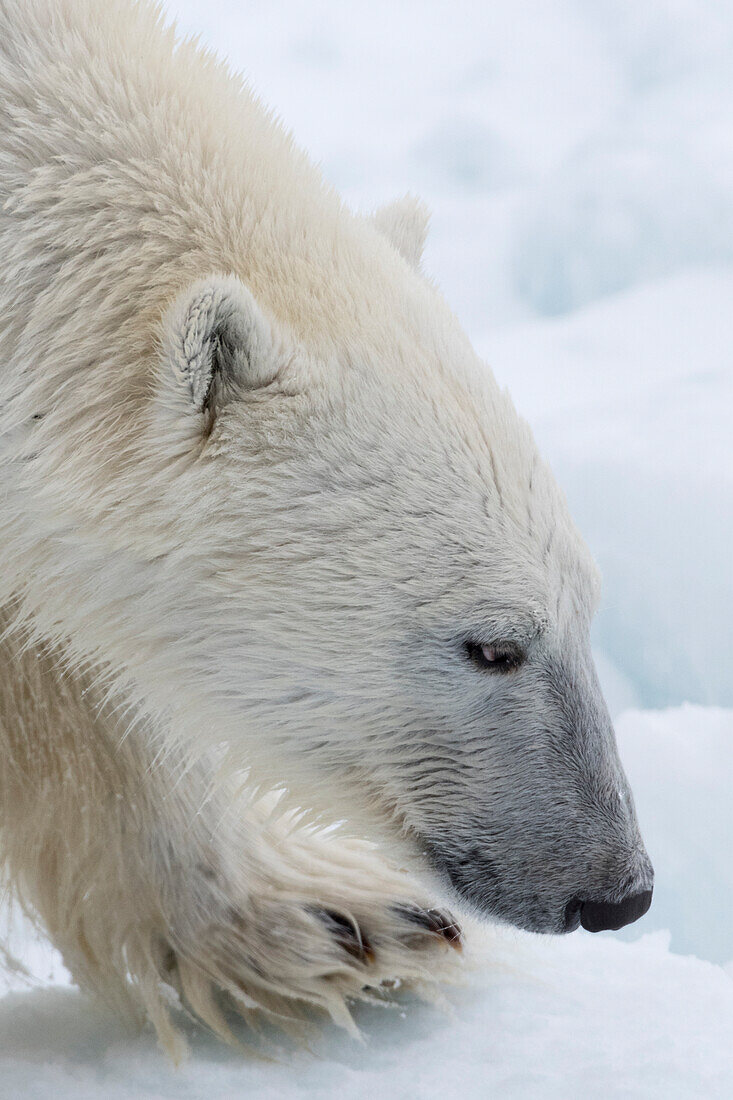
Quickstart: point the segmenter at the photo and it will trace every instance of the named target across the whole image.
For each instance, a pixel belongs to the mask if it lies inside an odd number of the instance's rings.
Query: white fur
[[[441,937],[409,926],[393,905],[430,906],[425,889],[370,848],[282,816],[295,804],[369,828],[402,855],[404,836],[470,807],[471,794],[426,798],[415,770],[427,713],[459,725],[480,688],[461,667],[450,684],[428,646],[452,629],[516,626],[530,632],[591,612],[592,567],[528,431],[480,363],[438,292],[416,272],[427,222],[421,208],[402,203],[371,220],[353,216],[238,78],[196,45],[178,42],[150,5],[111,0],[0,0],[0,530],[5,638],[0,655],[0,810],[9,874],[86,987],[144,1009],[170,1048],[176,1045],[159,987],[169,979],[199,1016],[224,1033],[215,992],[229,991],[243,1008],[286,1014],[308,1001],[347,1021],[346,999],[391,977],[425,979],[445,957]],[[345,953],[314,907],[343,913],[373,947],[374,961]],[[217,324],[234,333],[234,362],[212,399]],[[252,791],[286,784],[290,793],[264,818]],[[250,794],[233,792],[242,768],[249,769]]]

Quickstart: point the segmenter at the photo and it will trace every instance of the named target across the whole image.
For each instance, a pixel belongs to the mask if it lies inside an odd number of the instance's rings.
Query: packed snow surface
[[[370,1006],[356,1013],[366,1041],[361,1044],[327,1028],[306,1052],[283,1052],[278,1062],[230,1052],[200,1033],[189,1035],[193,1053],[184,1068],[172,1071],[149,1037],[124,1038],[117,1022],[103,1017],[76,990],[52,989],[6,996],[0,1003],[0,1095],[26,1100],[178,1098],[216,1100],[244,1096],[266,1100],[302,1096],[364,1098],[443,1098],[532,1097],[567,1100],[567,1096],[697,1098],[728,1100],[733,1093],[733,1067],[728,1050],[733,1027],[733,983],[721,967],[669,953],[665,933],[655,933],[632,945],[586,937],[544,942],[522,938],[492,945],[495,965],[452,999],[453,1013],[409,1002],[392,1011]]]
[[[595,632],[596,653],[657,879],[653,910],[622,937],[577,933],[563,941],[486,930],[471,937],[483,963],[467,966],[467,987],[450,991],[451,1013],[407,1000],[394,1009],[363,1007],[356,1013],[364,1045],[328,1027],[303,1051],[283,1050],[276,1061],[241,1056],[192,1031],[189,1064],[174,1074],[147,1035],[131,1038],[70,986],[59,958],[21,922],[13,924],[8,943],[34,983],[9,961],[0,1004],[0,1097],[211,1098],[237,1096],[470,1097],[732,1097],[733,1091],[733,873],[733,802],[733,682],[733,465],[730,429],[733,407],[733,5],[712,0],[477,0],[449,4],[441,0],[311,0],[168,0],[168,11],[248,74],[265,101],[273,105],[353,206],[366,210],[409,189],[424,196],[434,213],[425,267],[443,288],[478,347],[534,429],[604,574],[605,593]]]

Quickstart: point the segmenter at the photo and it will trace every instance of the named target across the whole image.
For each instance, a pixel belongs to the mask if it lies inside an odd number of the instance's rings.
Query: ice
[[[7,941],[21,968],[9,966],[0,995],[0,1098],[293,1096],[474,1097],[729,1097],[733,1095],[733,940],[732,801],[733,708],[733,459],[733,7],[711,0],[497,0],[493,2],[286,0],[168,0],[167,9],[245,72],[354,206],[365,210],[408,190],[422,194],[434,212],[425,265],[442,286],[477,345],[530,423],[568,495],[571,508],[603,571],[604,595],[594,634],[596,656],[657,876],[654,906],[627,938],[579,933],[563,941],[485,930],[472,938],[489,963],[467,967],[468,987],[451,992],[452,1015],[406,1000],[397,1010],[359,1009],[364,1046],[327,1027],[306,1052],[284,1052],[278,1062],[243,1057],[190,1030],[192,1057],[175,1075],[147,1036],[132,1037],[70,987],[59,957],[22,922],[15,921]]]
[[[729,847],[733,832],[733,804],[727,789],[733,770],[733,710],[687,706],[656,712],[626,712],[616,722],[620,750],[632,785],[641,827],[656,873],[654,904],[646,919],[628,929],[625,937],[634,938],[648,929],[671,929],[671,949],[684,954],[690,953],[721,963],[733,963],[733,936],[730,925],[733,908],[733,864]]]
[[[614,295],[560,318],[505,326],[476,341],[530,422],[569,499],[572,512],[600,564],[604,579],[604,600],[595,625],[596,645],[634,688],[638,703],[652,707],[687,701],[733,704],[732,652],[733,572],[728,565],[733,534],[733,468],[730,427],[733,407],[733,267],[696,268]]]

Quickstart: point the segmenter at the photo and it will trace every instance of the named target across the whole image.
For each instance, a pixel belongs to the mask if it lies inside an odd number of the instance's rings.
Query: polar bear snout
[[[591,931],[618,929],[642,917],[651,905],[654,873],[642,839],[630,787],[619,758],[612,724],[597,680],[590,653],[579,649],[573,654],[569,637],[556,650],[503,680],[488,709],[467,738],[468,762],[456,770],[450,792],[450,819],[440,815],[440,801],[431,798],[429,824],[421,830],[422,848],[431,864],[463,901],[487,916],[533,932],[564,934],[581,927]]]
[[[591,932],[617,930],[636,921],[648,911],[651,905],[653,888],[626,895],[620,902],[592,901],[581,902],[579,909],[579,920],[584,929]]]
[[[643,872],[628,885],[621,897],[577,896],[572,898],[565,907],[563,932],[573,932],[579,927],[591,932],[616,931],[638,920],[648,912],[652,902],[654,875],[651,864],[645,854]]]
[[[592,932],[615,931],[638,920],[648,912],[652,902],[654,879],[654,869],[644,848],[641,844],[638,853],[637,873],[624,881],[621,890],[603,897],[595,894],[578,899],[575,926],[579,923],[585,930]]]

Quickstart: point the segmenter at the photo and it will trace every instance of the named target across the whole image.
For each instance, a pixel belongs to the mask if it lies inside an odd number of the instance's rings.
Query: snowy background
[[[174,1076],[147,1036],[130,1039],[68,986],[58,960],[22,926],[13,927],[12,946],[37,979],[33,989],[19,973],[5,978],[0,1003],[0,1097],[230,1097],[235,1096],[564,1097],[577,1090],[599,1097],[733,1097],[733,640],[733,443],[733,0],[347,0],[168,0],[168,10],[246,73],[353,206],[366,210],[409,189],[424,197],[434,212],[425,266],[439,282],[482,354],[532,424],[604,573],[605,599],[594,632],[597,656],[658,881],[652,912],[622,938],[580,933],[561,941],[504,933],[482,945],[489,964],[452,998],[452,1015],[419,1005],[359,1011],[365,1046],[327,1029],[309,1054],[288,1054],[279,1064],[241,1060],[201,1035],[191,1035],[193,1059]]]

